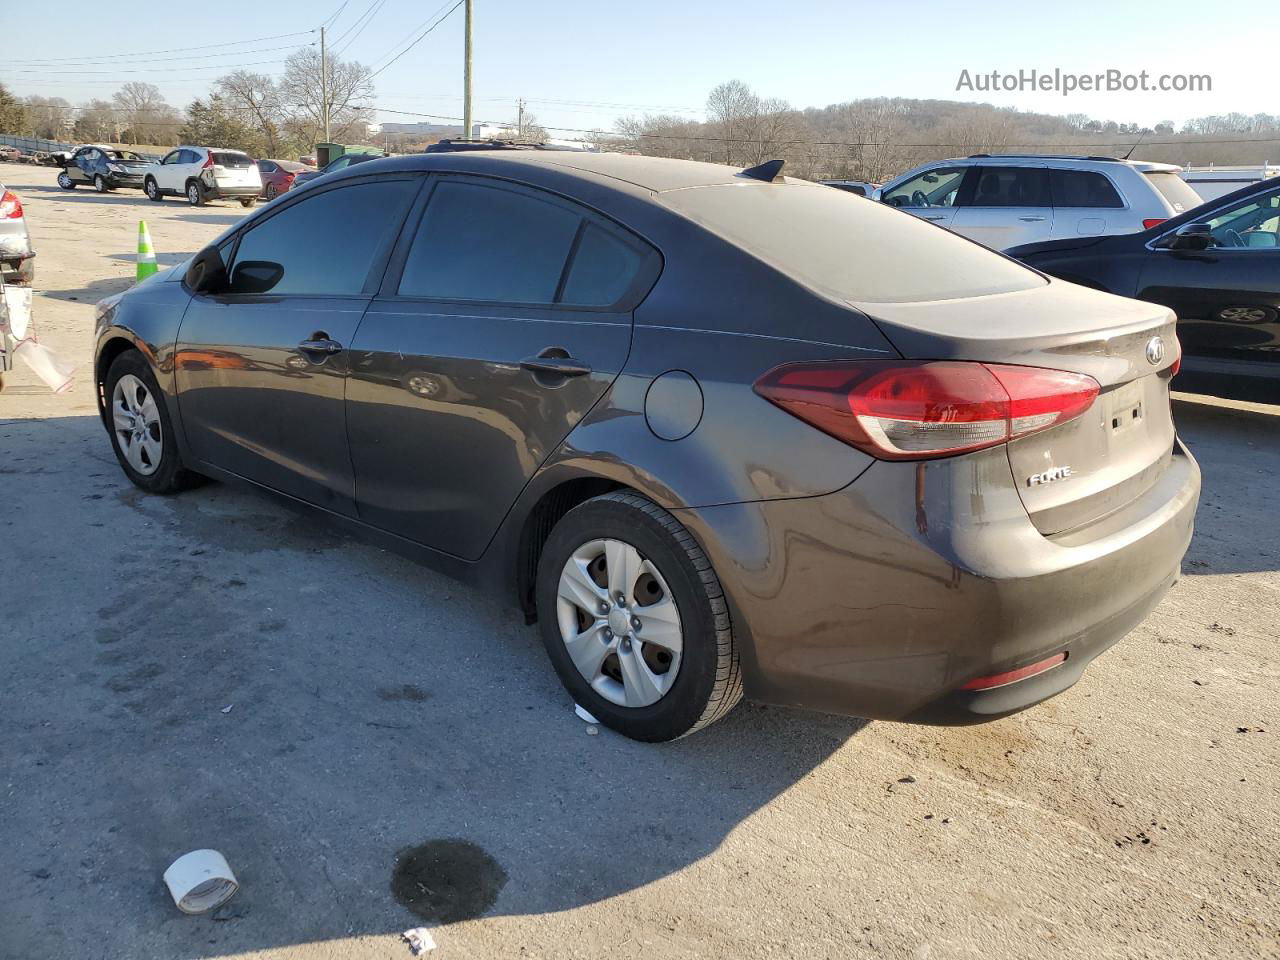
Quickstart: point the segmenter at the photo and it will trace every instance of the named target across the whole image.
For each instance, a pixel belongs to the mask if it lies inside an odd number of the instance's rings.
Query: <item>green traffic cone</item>
[[[140,220],[139,224],[136,275],[136,282],[140,282],[158,272],[156,258],[147,226],[145,222]]]

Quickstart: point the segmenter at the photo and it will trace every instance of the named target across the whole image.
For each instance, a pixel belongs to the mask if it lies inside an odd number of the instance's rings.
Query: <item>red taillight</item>
[[[1149,218],[1142,221],[1144,230],[1149,230],[1165,222],[1169,218]]]
[[[17,219],[23,217],[23,207],[18,197],[11,191],[6,190],[0,197],[0,219]]]
[[[1044,672],[1064,662],[1067,658],[1067,652],[1061,652],[1031,665],[1003,673],[978,678],[963,685],[960,689],[965,690],[985,690],[1016,682]]]
[[[758,394],[811,425],[878,458],[889,460],[914,460],[948,456],[989,447],[1066,422],[1090,408],[1100,389],[1097,381],[1085,375],[1049,369],[962,361],[834,361],[785,364],[768,372],[753,385]]]
[[[213,155],[210,150],[207,154],[207,158],[202,168],[209,168],[214,166],[214,159]]]
[[[1175,377],[1179,372],[1182,364],[1183,354],[1179,340],[1174,336],[1174,346],[1176,353],[1174,361],[1170,369],[1170,378]]]
[[[286,173],[284,177],[284,182],[287,184],[291,184],[295,178],[296,174],[294,173]]]

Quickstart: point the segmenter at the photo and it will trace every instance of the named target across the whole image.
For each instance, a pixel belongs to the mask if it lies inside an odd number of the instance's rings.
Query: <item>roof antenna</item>
[[[772,182],[780,176],[785,159],[772,159],[755,166],[742,170],[741,175],[766,182]]]
[[[1146,133],[1150,131],[1143,129],[1140,134],[1139,140],[1134,144],[1122,159],[1127,161],[1137,147],[1145,137]]]

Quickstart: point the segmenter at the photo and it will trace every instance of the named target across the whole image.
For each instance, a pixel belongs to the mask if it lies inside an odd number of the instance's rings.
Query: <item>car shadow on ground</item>
[[[1280,497],[1274,479],[1280,472],[1280,405],[1271,412],[1238,409],[1175,398],[1172,409],[1179,434],[1198,461],[1202,471],[1202,491],[1194,538],[1183,564],[1184,575],[1234,574],[1280,569],[1280,543],[1255,535],[1265,525],[1258,518],[1280,514]]]
[[[193,256],[193,252],[155,252],[157,265],[162,268],[177,264]],[[131,263],[137,263],[137,252],[126,251],[107,255],[107,259]]]
[[[0,705],[9,739],[6,809],[0,835],[9,868],[0,878],[0,922],[12,957],[70,955],[83,935],[69,917],[96,917],[95,950],[107,956],[214,956],[370,934],[394,934],[429,919],[452,923],[481,915],[524,915],[566,910],[629,892],[692,866],[719,848],[734,829],[817,768],[863,728],[865,721],[748,705],[694,737],[667,745],[641,745],[580,721],[550,667],[537,635],[503,597],[487,595],[333,531],[318,515],[288,509],[266,494],[214,483],[168,499],[145,496],[124,481],[95,416],[0,421],[0,494],[11,509],[5,540],[14,548],[8,583],[23,597],[22,629],[0,640],[0,675]],[[213,916],[186,917],[176,911],[159,878],[176,855],[206,846],[225,853],[243,887],[236,899]]]
[[[81,287],[59,288],[50,288],[42,285],[38,274],[34,290],[36,295],[61,300],[95,303],[103,298],[123,291],[134,285],[135,281],[134,277],[113,277],[101,278]]]
[[[22,187],[21,192],[25,194],[40,193],[57,195],[66,200],[85,203],[111,203],[116,204],[125,203],[140,206],[150,206],[153,204],[140,191],[122,190],[110,191],[104,194],[99,194],[90,186],[78,186],[71,190],[64,190],[58,186],[29,185]]]
[[[251,213],[254,208],[242,208],[236,205],[239,212],[224,214],[178,214],[174,219],[195,223],[201,223],[217,225],[232,225],[240,222],[243,218]]]

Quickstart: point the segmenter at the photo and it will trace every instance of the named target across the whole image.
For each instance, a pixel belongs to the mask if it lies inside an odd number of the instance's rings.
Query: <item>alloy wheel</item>
[[[1257,307],[1246,307],[1240,306],[1224,308],[1218,312],[1218,318],[1222,321],[1240,323],[1261,323],[1267,319],[1268,314],[1265,308]]]
[[[150,476],[158,469],[163,453],[163,436],[156,399],[145,383],[132,374],[124,374],[115,384],[112,399],[113,426],[120,449],[131,468],[141,475]]]
[[[674,597],[660,571],[632,545],[616,539],[598,539],[582,545],[569,557],[560,575],[557,600],[557,619],[560,635],[576,668],[598,694],[616,705],[635,708],[653,705],[669,692],[678,675],[683,647],[681,620]]]

